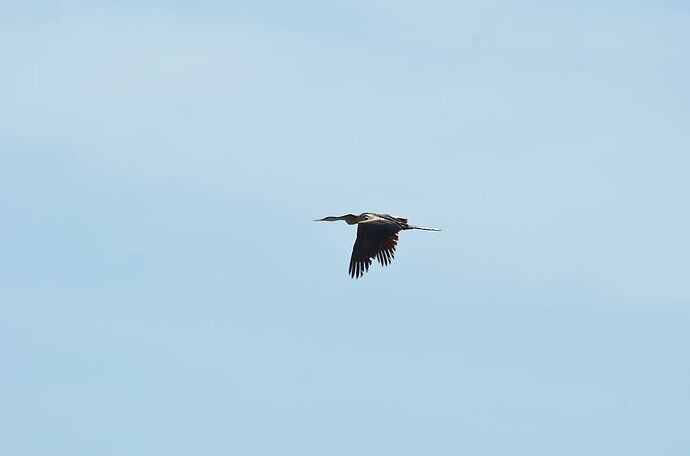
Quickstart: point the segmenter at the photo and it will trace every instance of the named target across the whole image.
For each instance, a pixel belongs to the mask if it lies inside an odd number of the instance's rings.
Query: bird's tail
[[[431,231],[442,231],[442,230],[437,228],[433,228],[414,226],[408,226],[408,227],[404,229],[413,229]]]

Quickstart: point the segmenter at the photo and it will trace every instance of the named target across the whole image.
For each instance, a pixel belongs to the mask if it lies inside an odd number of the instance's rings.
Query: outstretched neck
[[[352,214],[345,214],[347,215],[339,216],[331,216],[316,220],[317,221],[344,221],[348,224],[351,225],[359,223],[361,221],[359,217]]]

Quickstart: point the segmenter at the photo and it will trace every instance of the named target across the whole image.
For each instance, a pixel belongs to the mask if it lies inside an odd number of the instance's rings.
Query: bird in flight
[[[374,257],[383,266],[387,266],[393,259],[398,240],[398,232],[402,230],[411,230],[442,231],[439,229],[414,226],[409,225],[407,219],[392,216],[387,214],[370,213],[366,212],[359,215],[348,214],[341,216],[330,216],[314,221],[344,221],[349,225],[358,224],[356,240],[354,244],[349,266],[349,273],[352,278],[358,278],[368,271]]]

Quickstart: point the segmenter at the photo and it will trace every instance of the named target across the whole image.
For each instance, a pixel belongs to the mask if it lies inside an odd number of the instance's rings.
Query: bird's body
[[[349,272],[352,278],[359,278],[368,270],[373,258],[377,259],[381,265],[386,266],[392,261],[397,244],[399,231],[415,229],[431,231],[441,231],[438,229],[413,226],[409,225],[407,219],[384,214],[366,212],[359,215],[349,214],[337,217],[329,216],[315,221],[336,221],[341,220],[350,225],[358,224],[357,237],[353,249],[349,267]]]

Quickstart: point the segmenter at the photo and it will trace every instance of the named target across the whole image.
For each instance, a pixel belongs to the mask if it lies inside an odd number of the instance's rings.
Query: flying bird
[[[314,221],[344,221],[349,225],[358,224],[356,240],[354,244],[349,266],[349,273],[352,278],[358,278],[368,271],[374,257],[383,266],[387,266],[393,259],[398,240],[398,232],[402,230],[411,230],[442,231],[439,229],[414,226],[409,225],[407,219],[392,216],[387,214],[370,213],[366,212],[359,215],[348,214],[341,216],[330,216]]]

